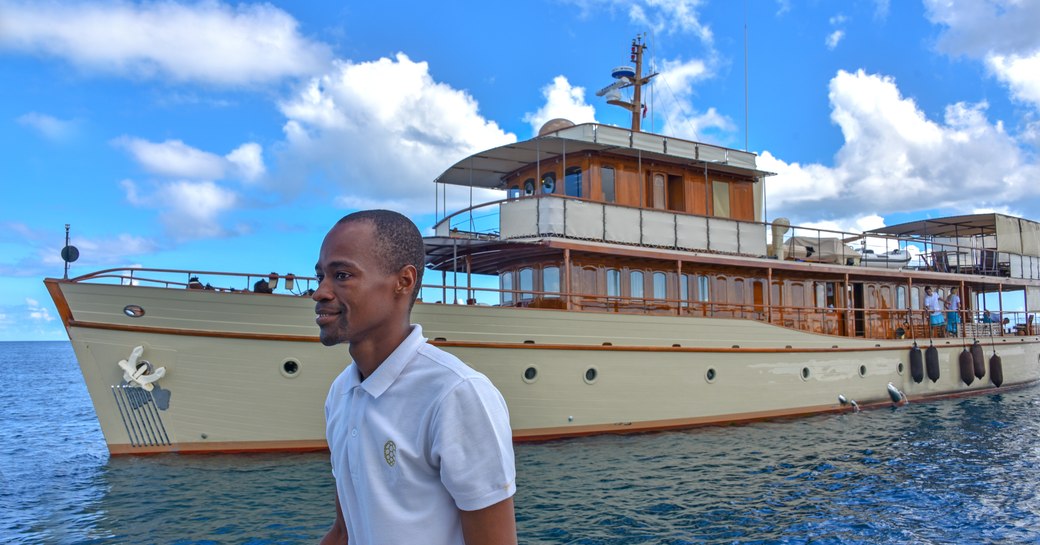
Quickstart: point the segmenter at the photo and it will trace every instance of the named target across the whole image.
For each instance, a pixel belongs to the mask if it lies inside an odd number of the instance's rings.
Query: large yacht
[[[844,411],[1033,385],[1040,377],[1040,340],[1031,321],[1040,301],[1040,223],[995,213],[921,220],[862,233],[827,232],[764,219],[763,186],[771,174],[758,169],[754,153],[640,131],[641,88],[653,75],[643,76],[643,43],[632,43],[631,64],[614,69],[615,83],[603,90],[608,102],[632,111],[632,128],[552,120],[535,138],[465,156],[435,179],[439,204],[448,190],[497,190],[498,198],[449,213],[437,204],[435,233],[426,239],[427,268],[422,296],[412,314],[431,341],[487,375],[504,394],[516,440],[539,440],[587,434],[646,431]],[[347,363],[345,350],[322,347],[314,321],[313,278],[288,274],[214,272],[203,269],[107,269],[73,279],[45,279],[71,340],[111,454],[322,449],[324,444],[323,400],[331,382]],[[926,287],[947,302],[959,296],[959,308],[926,308]]]

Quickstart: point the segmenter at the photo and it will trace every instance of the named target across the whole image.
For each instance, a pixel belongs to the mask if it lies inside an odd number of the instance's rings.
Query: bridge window
[[[507,197],[509,199],[518,199],[521,195],[521,189],[517,186],[512,186],[508,188]]]
[[[567,196],[576,197],[583,197],[582,176],[582,171],[581,167],[568,167],[565,172],[565,191]]]
[[[542,291],[547,292],[553,292],[558,293],[560,290],[560,271],[559,267],[552,266],[543,268]],[[546,297],[556,297],[556,295],[546,295]]]
[[[606,291],[608,296],[616,297],[620,295],[620,272],[615,269],[606,269]]]
[[[534,272],[532,268],[524,268],[519,270],[519,286],[521,299],[530,299],[533,297],[534,283]]]
[[[731,216],[730,209],[729,186],[729,182],[716,180],[712,182],[713,206],[713,215],[717,217],[722,217],[727,218]]]
[[[704,275],[697,275],[697,302],[707,302],[711,300],[710,289],[710,280],[708,276]]]
[[[513,280],[512,271],[500,273],[501,304],[506,305],[512,305],[514,296],[512,291],[513,287]]]
[[[524,181],[523,188],[523,196],[530,196],[534,195],[535,189],[535,183],[533,178],[530,178]]]
[[[541,186],[543,194],[550,194],[554,193],[555,189],[556,177],[554,172],[550,172],[543,175],[541,179]]]
[[[644,298],[644,276],[642,271],[630,271],[630,297],[635,298]]]
[[[604,166],[601,170],[601,188],[603,195],[603,201],[610,203],[616,202],[615,187],[615,171],[613,167]]]
[[[658,299],[667,299],[667,289],[666,274],[663,272],[654,272],[652,276],[653,286],[653,298]]]

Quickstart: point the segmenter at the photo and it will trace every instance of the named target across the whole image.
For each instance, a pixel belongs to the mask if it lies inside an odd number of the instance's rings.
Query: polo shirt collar
[[[375,371],[359,385],[373,397],[377,398],[388,389],[414,357],[420,347],[427,340],[423,337],[421,325],[413,324],[411,331],[404,341],[377,367]],[[361,379],[358,371],[352,381]]]

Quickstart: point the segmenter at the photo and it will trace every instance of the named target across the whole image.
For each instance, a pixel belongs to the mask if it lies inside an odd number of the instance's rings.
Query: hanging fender
[[[924,371],[923,354],[915,341],[910,350],[909,359],[911,375],[915,383],[921,383],[924,378]]]
[[[981,379],[985,376],[985,361],[984,352],[982,347],[978,340],[976,340],[971,347],[971,353],[973,361],[974,375],[976,378]]]
[[[932,382],[937,382],[940,377],[940,370],[938,352],[937,348],[931,345],[925,350],[925,359],[927,375]]]
[[[970,386],[975,379],[973,364],[973,356],[965,347],[959,355],[959,368],[961,379],[966,385]]]
[[[1000,356],[994,352],[989,361],[990,369],[989,368],[991,382],[997,387],[1001,386],[1003,382],[1002,362]]]

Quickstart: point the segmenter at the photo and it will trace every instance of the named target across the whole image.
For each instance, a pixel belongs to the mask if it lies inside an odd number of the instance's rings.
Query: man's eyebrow
[[[339,260],[337,261],[333,261],[325,265],[329,269],[348,268],[355,268],[358,266],[354,262],[347,260]],[[321,271],[321,262],[315,264],[315,271]]]

